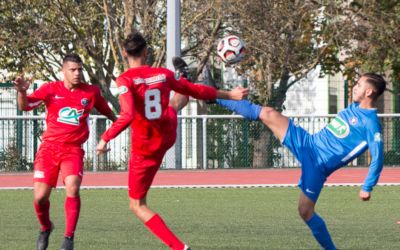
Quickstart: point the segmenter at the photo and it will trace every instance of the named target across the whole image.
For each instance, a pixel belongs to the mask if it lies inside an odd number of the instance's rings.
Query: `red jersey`
[[[168,108],[170,97],[170,91],[173,90],[179,93],[191,96],[198,99],[215,99],[217,94],[216,89],[206,86],[193,84],[184,79],[176,80],[172,71],[164,68],[152,68],[146,65],[145,66],[129,69],[117,78],[116,82],[119,89],[119,96],[121,108],[120,116],[102,136],[102,140],[108,141],[114,138],[131,124],[132,131],[132,151],[147,155],[153,154],[155,152],[172,146],[171,141],[175,141],[176,131],[176,114],[172,117],[171,112]]]
[[[98,87],[84,83],[80,83],[76,89],[70,90],[65,87],[63,81],[47,82],[38,89],[28,96],[28,107],[24,110],[31,110],[37,107],[44,101],[47,110],[46,119],[46,129],[43,134],[43,141],[81,145],[87,140],[89,135],[88,118],[90,110],[94,107],[101,113],[106,115],[112,112],[108,105],[106,100],[102,96]]]

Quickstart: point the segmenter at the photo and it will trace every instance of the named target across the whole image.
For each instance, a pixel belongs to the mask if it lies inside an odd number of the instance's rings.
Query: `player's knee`
[[[34,199],[34,203],[41,205],[45,204],[48,200],[48,197],[47,197],[43,195],[44,196],[36,195],[35,195]]]
[[[42,205],[48,201],[49,199],[49,197],[50,193],[45,190],[35,190],[34,193],[34,203],[36,203],[40,205]]]
[[[267,125],[272,121],[273,121],[275,116],[278,115],[278,112],[274,109],[270,107],[263,107],[260,113],[259,117],[262,122]]]
[[[314,212],[313,210],[306,206],[302,206],[300,203],[298,207],[298,212],[300,216],[304,221],[308,221],[312,216]]]
[[[66,189],[66,193],[68,197],[77,197],[81,194],[79,192],[80,190],[80,186],[78,185],[70,185],[72,186],[67,186]]]
[[[129,204],[129,208],[134,214],[138,214],[140,209],[140,206],[139,202],[131,201]]]
[[[187,104],[189,100],[189,97],[181,94],[176,94],[170,101],[169,105],[173,107],[177,112],[184,108]]]

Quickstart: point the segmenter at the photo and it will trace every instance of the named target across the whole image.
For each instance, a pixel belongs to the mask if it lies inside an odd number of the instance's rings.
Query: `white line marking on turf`
[[[218,185],[155,185],[150,188],[158,188],[156,189],[163,188],[247,188],[270,187],[297,187],[297,184],[222,184]],[[81,189],[127,189],[127,186],[81,186]],[[328,187],[353,186],[360,186],[364,183],[327,183],[323,186]],[[26,187],[23,186],[19,187],[0,187],[0,190],[33,190],[33,187]],[[380,183],[376,186],[400,186],[400,183]],[[65,189],[64,185],[56,188],[57,189]]]

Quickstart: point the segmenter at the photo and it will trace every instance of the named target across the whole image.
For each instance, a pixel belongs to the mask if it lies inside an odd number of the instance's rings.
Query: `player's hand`
[[[363,190],[360,190],[359,195],[360,199],[363,201],[369,201],[371,196],[371,193]]]
[[[230,99],[235,100],[241,100],[247,96],[249,91],[248,88],[244,88],[239,86],[233,89],[229,92]]]
[[[107,142],[105,142],[102,138],[97,145],[96,148],[96,154],[99,155],[107,152],[111,150],[108,148],[107,147]]]
[[[14,80],[15,89],[19,92],[26,92],[26,91],[29,87],[32,81],[32,79],[25,81],[24,76],[25,75],[21,74]]]

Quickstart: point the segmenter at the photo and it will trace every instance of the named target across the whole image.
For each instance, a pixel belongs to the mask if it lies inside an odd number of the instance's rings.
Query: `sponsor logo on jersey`
[[[128,92],[128,88],[125,86],[122,86],[118,87],[118,93],[119,95],[124,94]]]
[[[45,172],[36,170],[35,172],[34,170],[34,178],[44,178],[44,173]]]
[[[145,80],[142,78],[135,78],[137,79],[133,79],[133,83],[137,85],[141,84],[145,84]]]
[[[152,77],[146,78],[139,78],[133,79],[134,84],[143,84],[150,85],[160,83],[166,82],[166,76],[164,74],[160,74]]]
[[[58,122],[79,126],[79,119],[83,114],[84,110],[78,110],[74,108],[69,107],[65,107],[61,109],[60,110],[58,114],[59,116],[57,119]]]
[[[83,98],[82,100],[81,98],[81,103],[83,106],[87,106],[89,104],[89,100],[87,98]]]
[[[338,138],[344,138],[350,133],[350,129],[348,124],[341,118],[339,117],[337,117],[331,121],[327,126],[327,129],[333,133],[333,135],[337,137]]]
[[[381,133],[378,132],[374,134],[374,141],[377,142],[381,142],[382,141],[382,137]]]

